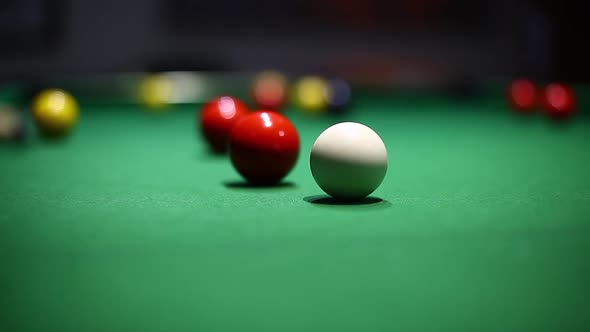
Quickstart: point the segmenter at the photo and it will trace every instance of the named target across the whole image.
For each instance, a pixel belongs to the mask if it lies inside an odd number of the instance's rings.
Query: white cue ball
[[[337,199],[350,200],[360,199],[369,195],[378,188],[385,176],[388,164],[388,157],[386,148],[384,143],[377,133],[370,128],[362,124],[353,122],[343,122],[332,126],[322,132],[313,145],[310,158],[310,165],[312,174],[316,182],[323,191]]]

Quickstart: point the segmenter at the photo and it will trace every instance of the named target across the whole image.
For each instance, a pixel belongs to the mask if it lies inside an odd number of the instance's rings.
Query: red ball
[[[575,94],[572,88],[565,84],[557,83],[552,83],[545,88],[544,95],[544,107],[547,114],[552,118],[561,119],[569,117],[575,112],[576,101]]]
[[[517,110],[523,112],[529,112],[538,106],[538,90],[536,86],[532,81],[524,79],[514,80],[510,85],[509,90],[509,100],[512,107]]]
[[[229,145],[231,162],[236,170],[249,182],[256,185],[270,185],[278,183],[290,172],[295,165],[298,158],[300,147],[300,141],[298,133],[294,125],[283,115],[270,111],[259,111],[245,117],[235,125],[231,132]]]
[[[200,126],[201,132],[213,151],[220,153],[227,151],[229,138],[231,130],[238,121],[245,116],[250,113],[246,104],[237,98],[226,96],[222,96],[214,99],[207,103],[203,108],[200,114]]]

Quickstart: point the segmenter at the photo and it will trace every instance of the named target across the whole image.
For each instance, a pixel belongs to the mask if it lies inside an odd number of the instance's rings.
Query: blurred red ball
[[[249,114],[249,109],[245,103],[235,97],[225,96],[221,96],[209,101],[203,108],[199,117],[199,121],[201,132],[211,148],[215,152],[222,153],[227,151],[230,133],[234,125],[243,117]]]
[[[547,85],[544,92],[544,108],[546,112],[550,117],[560,119],[570,117],[575,112],[576,106],[576,99],[574,91],[569,85],[561,83],[552,83]]]
[[[519,79],[514,81],[510,84],[509,91],[509,100],[513,108],[519,111],[524,112],[529,112],[533,110],[538,106],[539,102],[539,95],[537,86],[530,80],[524,79]]]

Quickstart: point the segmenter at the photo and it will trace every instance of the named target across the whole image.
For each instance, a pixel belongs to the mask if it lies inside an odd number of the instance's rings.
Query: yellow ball
[[[308,111],[315,113],[325,111],[327,108],[327,98],[328,90],[326,82],[322,78],[315,76],[307,76],[300,79],[295,85],[293,93],[295,103],[300,107]]]
[[[35,97],[32,107],[32,111],[35,122],[37,126],[43,134],[52,135],[62,135],[67,133],[74,127],[78,120],[79,116],[79,107],[75,98],[65,91],[57,89],[50,89],[42,92]]]
[[[153,74],[145,77],[141,82],[139,88],[139,100],[146,106],[153,109],[163,109],[171,103],[174,89],[172,81],[165,74]]]

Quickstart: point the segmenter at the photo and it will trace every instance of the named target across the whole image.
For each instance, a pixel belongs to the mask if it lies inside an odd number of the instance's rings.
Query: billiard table
[[[590,327],[590,121],[587,113],[590,90],[579,88],[580,112],[570,122],[552,122],[541,114],[518,116],[509,110],[501,89],[485,91],[481,97],[454,98],[441,94],[392,93],[370,89],[360,91],[348,114],[311,116],[290,108],[285,111],[299,129],[302,146],[298,164],[281,185],[254,188],[242,181],[225,156],[210,154],[196,131],[196,105],[183,104],[162,112],[149,112],[139,105],[81,100],[81,117],[77,128],[66,139],[44,139],[33,133],[24,144],[0,144],[0,331],[8,331],[386,331],[589,331]],[[367,199],[353,204],[335,201],[322,194],[309,170],[309,152],[316,137],[331,124],[348,120],[366,123],[381,135],[389,151],[389,170],[382,185]]]

